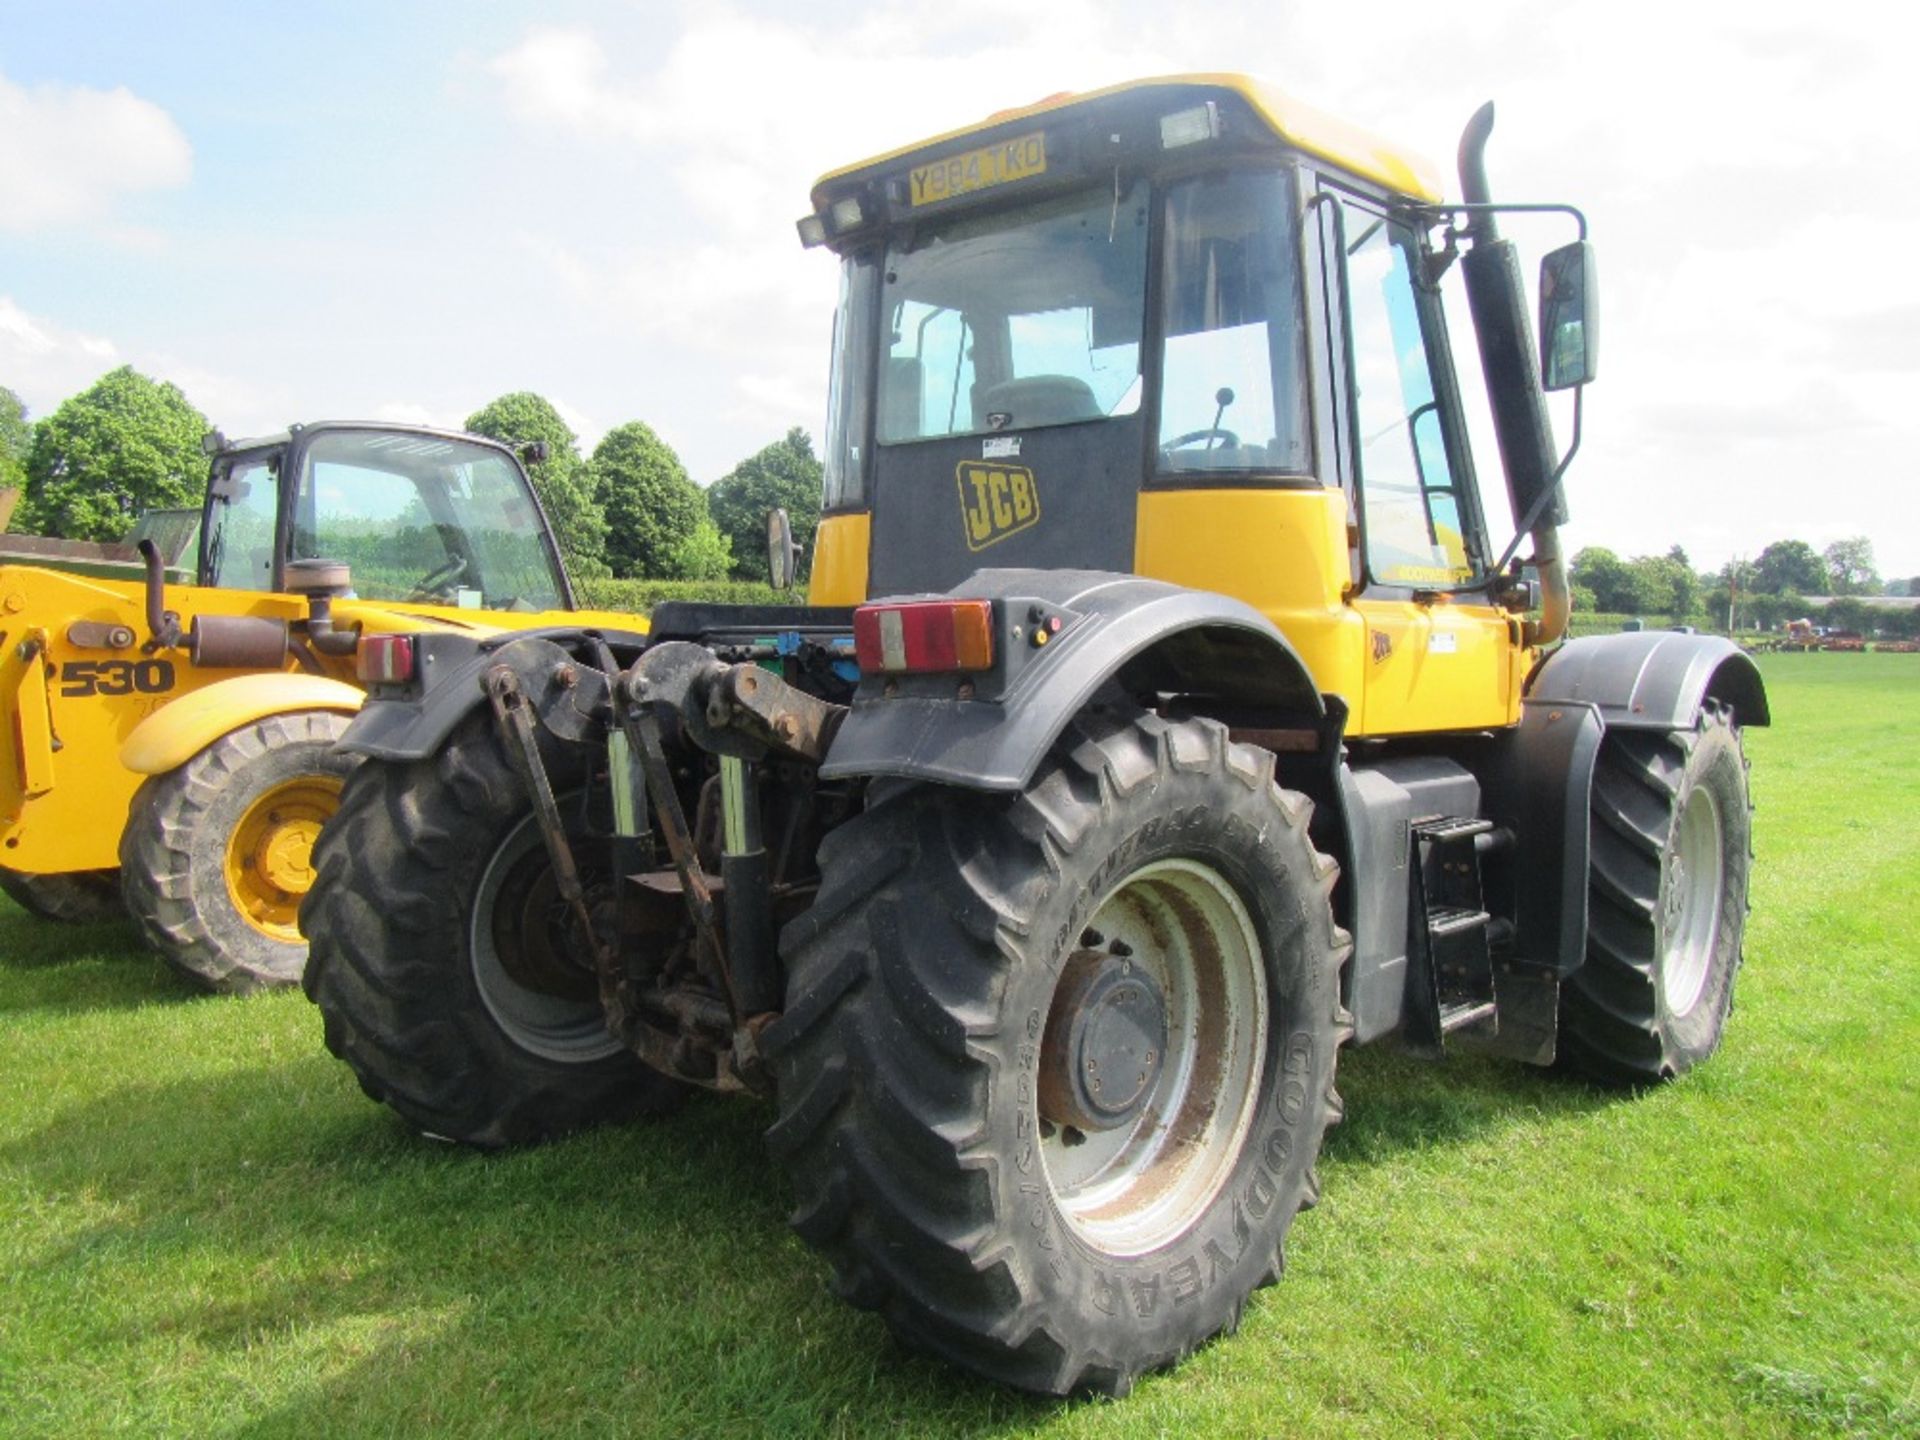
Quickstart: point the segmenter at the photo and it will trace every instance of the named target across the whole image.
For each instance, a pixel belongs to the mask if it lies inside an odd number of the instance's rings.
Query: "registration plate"
[[[911,205],[917,207],[1044,174],[1046,170],[1045,133],[1037,132],[914,168],[910,173]]]

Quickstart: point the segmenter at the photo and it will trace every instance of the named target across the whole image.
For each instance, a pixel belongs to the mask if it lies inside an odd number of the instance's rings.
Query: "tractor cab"
[[[1128,572],[1231,595],[1265,613],[1299,650],[1320,689],[1345,695],[1358,733],[1473,728],[1515,721],[1528,649],[1516,617],[1531,596],[1494,569],[1500,551],[1482,510],[1437,279],[1458,241],[1435,174],[1416,158],[1240,76],[1154,80],[1043,103],[822,178],[800,233],[842,257],[826,450],[827,486],[812,598],[826,604],[952,588],[983,567]],[[1434,686],[1429,659],[1444,656],[1450,683]]]

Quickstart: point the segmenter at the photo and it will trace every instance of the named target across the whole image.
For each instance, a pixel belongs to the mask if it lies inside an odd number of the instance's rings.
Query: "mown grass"
[[[319,1044],[317,1015],[298,994],[239,1001],[194,997],[117,926],[62,930],[0,913],[0,1431],[8,1435],[804,1434],[1025,1435],[1863,1436],[1920,1434],[1920,999],[1917,806],[1920,802],[1920,662],[1906,656],[1767,656],[1777,728],[1750,733],[1760,859],[1740,1000],[1721,1055],[1681,1083],[1639,1098],[1606,1094],[1519,1067],[1469,1060],[1431,1067],[1374,1048],[1342,1062],[1349,1117],[1327,1145],[1324,1204],[1295,1228],[1286,1282],[1259,1295],[1240,1332],[1116,1402],[1042,1403],[980,1385],[891,1345],[879,1323],[828,1298],[821,1267],[784,1228],[785,1189],[762,1152],[763,1106],[701,1101],[668,1123],[592,1134],[530,1153],[483,1158],[423,1141],[366,1099]]]

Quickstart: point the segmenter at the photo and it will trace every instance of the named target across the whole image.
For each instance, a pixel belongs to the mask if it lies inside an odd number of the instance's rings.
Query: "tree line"
[[[1859,536],[1839,540],[1819,551],[1801,539],[1773,541],[1752,558],[1736,558],[1714,572],[1695,571],[1682,547],[1674,546],[1665,554],[1627,559],[1604,547],[1588,547],[1575,554],[1570,568],[1575,611],[1666,618],[1676,624],[1695,623],[1721,630],[1772,630],[1798,618],[1810,618],[1835,628],[1912,635],[1920,628],[1920,607],[1880,611],[1862,602],[1872,596],[1920,596],[1920,577],[1882,579],[1876,568],[1870,539]]]
[[[765,515],[784,505],[807,554],[818,519],[823,475],[809,435],[798,426],[747,458],[707,487],[694,482],[675,451],[641,420],[609,429],[588,455],[552,403],[530,391],[499,396],[466,418],[464,429],[511,443],[546,442],[547,458],[527,467],[571,573],[578,579],[614,578],[766,581]],[[18,532],[88,540],[119,540],[146,510],[199,506],[208,462],[200,446],[214,424],[176,387],[123,365],[35,422],[14,392],[0,385],[0,485],[20,491],[10,528]]]

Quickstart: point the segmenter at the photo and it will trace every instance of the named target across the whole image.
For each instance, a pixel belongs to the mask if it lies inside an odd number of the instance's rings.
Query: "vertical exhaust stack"
[[[1469,245],[1461,263],[1515,524],[1522,524],[1545,489],[1553,482],[1558,456],[1538,367],[1537,352],[1517,250],[1499,235],[1496,219],[1489,211],[1470,214],[1466,229]],[[1568,519],[1562,490],[1543,508],[1531,532],[1541,588],[1542,614],[1531,640],[1549,645],[1564,636],[1570,611],[1570,592],[1557,529]],[[1492,203],[1485,170],[1484,150],[1494,123],[1494,105],[1489,101],[1474,114],[1464,131],[1457,157],[1464,201],[1471,206]]]

